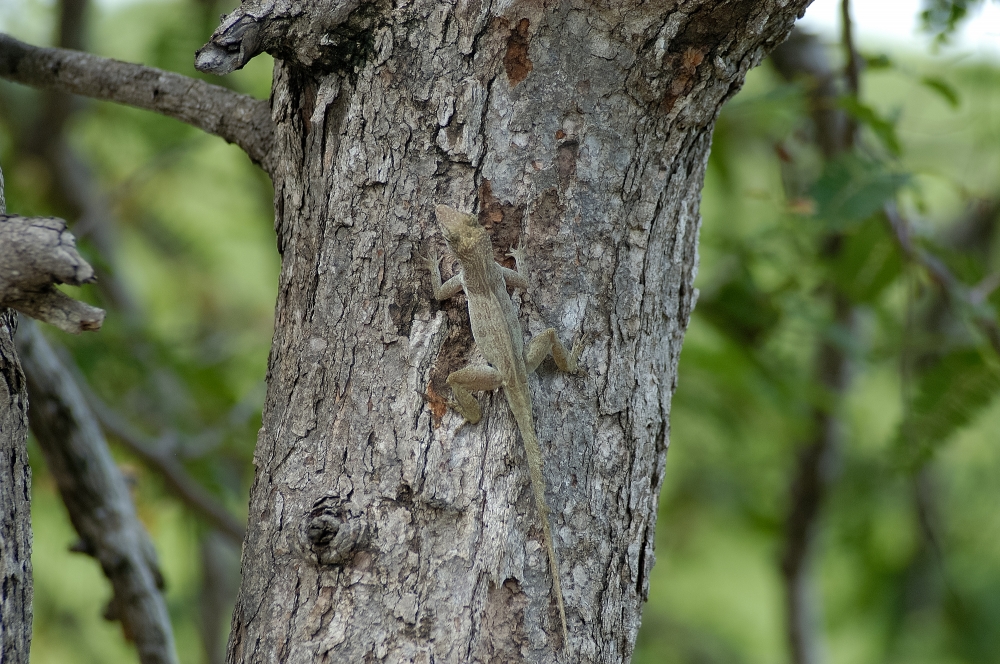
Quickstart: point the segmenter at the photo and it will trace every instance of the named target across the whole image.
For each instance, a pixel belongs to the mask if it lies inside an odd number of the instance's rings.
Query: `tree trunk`
[[[276,226],[282,265],[263,425],[258,438],[242,584],[229,645],[230,662],[495,661],[628,661],[648,585],[678,356],[694,299],[700,195],[713,124],[722,103],[738,90],[748,69],[785,36],[808,0],[575,3],[445,3],[415,0],[405,3],[244,2],[215,33],[216,51],[198,56],[221,72],[265,49],[277,56],[272,102],[276,141],[269,162],[275,186]],[[514,294],[528,336],[555,325],[566,343],[584,335],[583,376],[561,374],[545,363],[530,383],[570,635],[564,645],[522,443],[502,395],[483,395],[484,418],[474,427],[446,408],[446,375],[476,357],[463,303],[435,304],[420,255],[445,249],[432,215],[435,203],[477,212],[491,233],[498,257],[521,239],[527,247],[531,281],[527,295]]]
[[[28,664],[32,622],[32,577],[31,554],[32,536],[30,516],[30,484],[31,476],[26,447],[28,428],[27,410],[28,402],[25,378],[15,350],[13,338],[17,325],[17,314],[12,310],[0,306],[0,661],[4,664]],[[3,177],[0,172],[0,215],[5,212]]]

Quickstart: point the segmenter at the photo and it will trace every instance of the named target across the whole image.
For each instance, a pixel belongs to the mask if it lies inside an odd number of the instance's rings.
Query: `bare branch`
[[[251,59],[262,52],[269,52],[285,60],[316,69],[333,70],[344,67],[352,52],[357,50],[358,36],[370,28],[375,18],[374,3],[364,3],[359,0],[341,0],[333,6],[284,0],[245,0],[228,15],[224,17],[208,43],[196,52],[195,68],[203,72],[224,75],[241,68]]]
[[[78,156],[65,135],[68,122],[83,107],[82,99],[67,92],[49,89],[39,95],[40,107],[36,113],[23,117],[18,113],[6,118],[16,142],[18,155],[38,160],[45,165],[51,179],[50,202],[55,205],[56,214],[68,220],[78,241],[88,236],[100,259],[95,267],[98,277],[96,287],[104,301],[132,320],[138,315],[137,305],[121,278],[115,249],[117,237],[109,226],[114,216],[106,197],[97,185],[86,162]],[[59,15],[56,47],[85,50],[86,20],[89,0],[59,0]]]
[[[860,94],[860,83],[861,61],[855,45],[853,33],[853,24],[850,6],[850,0],[841,0],[841,15],[842,31],[841,40],[846,58],[844,74],[847,83],[848,93],[855,101],[859,100]],[[855,118],[848,117],[847,129],[848,135],[848,141],[851,145],[857,140],[858,124]]]
[[[789,508],[785,524],[785,540],[781,560],[781,570],[785,581],[787,633],[793,664],[816,664],[823,661],[823,641],[817,616],[818,606],[813,594],[812,564],[820,516],[838,464],[842,433],[837,413],[829,408],[814,407],[813,412],[813,437],[800,453],[788,500]],[[815,367],[816,379],[834,399],[839,400],[846,391],[849,381],[850,359],[841,346],[831,340],[824,340],[820,348]],[[846,329],[853,329],[853,308],[837,293],[834,298],[835,321]]]
[[[7,306],[54,325],[67,332],[73,333],[100,328],[104,318],[104,311],[72,299],[56,289],[54,283],[78,285],[94,281],[93,269],[77,252],[72,234],[67,230],[65,221],[52,217],[36,217],[30,218],[0,214],[0,306]]]
[[[223,664],[225,660],[225,636],[224,627],[228,624],[239,583],[239,550],[227,545],[221,534],[216,531],[209,531],[201,540],[201,564],[203,581],[200,589],[198,625],[209,664]]]
[[[158,449],[156,443],[138,431],[106,405],[95,395],[88,393],[87,398],[102,426],[145,463],[162,476],[170,490],[189,507],[238,547],[242,545],[245,532],[244,526],[206,490],[188,474],[182,465],[168,453]]]
[[[273,140],[273,125],[270,115],[269,103],[185,76],[142,65],[126,63],[81,52],[64,49],[34,47],[0,33],[0,77],[35,87],[66,92],[120,103],[157,112],[199,128],[241,147],[253,161],[268,170],[268,158]]]
[[[25,371],[30,401],[29,423],[59,489],[74,527],[81,538],[81,548],[99,561],[115,592],[105,616],[121,621],[126,635],[136,646],[142,664],[177,664],[172,632],[165,603],[159,590],[163,583],[153,547],[148,535],[138,520],[126,482],[111,456],[107,443],[75,380],[34,325],[25,320],[17,341]]]
[[[973,322],[986,337],[994,351],[1000,354],[1000,325],[994,316],[983,310],[983,295],[974,288],[970,288],[960,281],[950,270],[945,263],[913,242],[908,221],[901,215],[894,203],[888,203],[882,208],[896,240],[904,254],[916,264],[921,266],[948,297],[968,307],[973,313]]]
[[[832,159],[849,145],[848,119],[845,112],[836,105],[841,85],[836,72],[831,68],[826,45],[816,36],[795,27],[788,39],[772,52],[770,59],[780,75],[787,80],[805,79],[810,112],[816,141],[826,159]]]

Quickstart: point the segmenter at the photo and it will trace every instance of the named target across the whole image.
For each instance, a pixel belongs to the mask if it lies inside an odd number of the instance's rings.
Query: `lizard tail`
[[[544,542],[547,550],[551,575],[553,579],[553,588],[561,622],[563,640],[564,646],[568,641],[568,631],[563,596],[560,581],[558,560],[556,556],[549,520],[549,509],[544,497],[545,487],[540,446],[533,427],[532,416],[529,410],[526,418],[518,417],[517,409],[513,409],[524,442],[529,469],[532,490],[542,526]]]

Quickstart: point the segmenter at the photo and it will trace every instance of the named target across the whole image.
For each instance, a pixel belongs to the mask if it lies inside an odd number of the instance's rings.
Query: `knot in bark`
[[[310,556],[320,565],[340,565],[349,561],[355,553],[366,545],[370,538],[370,526],[364,515],[351,504],[325,497],[307,514],[302,526],[303,543]]]
[[[243,0],[240,6],[222,20],[209,41],[196,52],[195,68],[200,71],[221,75],[240,69],[256,55],[266,51],[277,58],[311,69],[316,73],[337,71],[347,74],[370,53],[371,33],[379,16],[390,10],[387,3],[376,0],[343,0],[333,3],[305,3],[288,0]]]

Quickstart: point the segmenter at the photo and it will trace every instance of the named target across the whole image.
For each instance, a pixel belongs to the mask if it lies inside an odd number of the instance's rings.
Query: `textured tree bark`
[[[31,556],[32,536],[30,516],[30,483],[31,477],[26,448],[28,425],[27,413],[28,403],[26,382],[14,347],[13,338],[17,323],[17,314],[12,310],[0,307],[0,662],[7,664],[28,664],[32,622],[32,577]],[[0,172],[0,214],[5,212],[3,177]]]
[[[476,2],[308,3],[247,1],[225,20],[197,60],[203,69],[225,73],[264,49],[277,56],[272,101],[276,227],[283,261],[263,425],[258,440],[242,581],[229,647],[230,662],[627,661],[632,651],[648,581],[678,355],[694,299],[699,198],[714,120],[723,102],[738,90],[748,69],[785,36],[808,0],[581,3]],[[563,645],[521,443],[502,395],[486,395],[482,423],[459,428],[460,418],[445,408],[445,376],[474,356],[463,303],[433,304],[418,254],[443,247],[432,218],[436,202],[478,212],[499,251],[525,240],[533,279],[528,295],[515,295],[528,335],[555,324],[566,342],[583,333],[590,340],[581,360],[587,377],[565,376],[543,366],[531,383],[570,631]]]
[[[0,306],[13,308],[72,333],[99,329],[104,319],[104,311],[71,298],[54,287],[57,282],[78,285],[91,282],[94,277],[93,269],[77,252],[73,235],[67,230],[65,221],[52,217],[24,217],[0,214]]]

